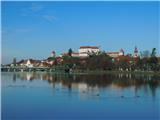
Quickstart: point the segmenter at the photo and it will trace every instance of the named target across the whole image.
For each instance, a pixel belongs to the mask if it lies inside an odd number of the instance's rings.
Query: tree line
[[[67,66],[69,69],[76,70],[108,70],[133,71],[160,71],[160,57],[159,59],[156,55],[156,48],[153,48],[151,54],[147,56],[142,56],[135,58],[129,55],[121,56],[120,56],[117,58],[112,58],[109,56],[104,52],[92,53],[88,53],[88,57],[84,58],[76,57],[72,57],[72,49],[70,49],[68,50],[68,54],[67,56],[63,56],[63,62],[59,63],[62,65],[63,65]]]

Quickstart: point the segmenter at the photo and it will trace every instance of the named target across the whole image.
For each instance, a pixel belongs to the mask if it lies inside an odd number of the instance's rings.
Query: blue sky
[[[4,64],[12,62],[14,56],[19,60],[23,58],[43,59],[47,58],[50,54],[52,50],[55,50],[57,54],[68,51],[69,47],[76,51],[78,50],[79,46],[88,45],[92,45],[101,46],[101,50],[110,51],[117,51],[121,48],[125,49],[125,53],[132,53],[135,46],[138,46],[139,51],[150,50],[155,47],[159,50],[159,26],[159,15],[158,2],[85,2],[58,2],[54,1],[48,2],[16,2],[2,2],[2,63]]]

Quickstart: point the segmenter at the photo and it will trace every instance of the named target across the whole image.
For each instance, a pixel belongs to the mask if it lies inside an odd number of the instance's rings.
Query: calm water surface
[[[109,120],[160,120],[160,114],[160,77],[156,76],[146,75],[117,74],[115,75],[111,74],[99,75],[80,75],[58,74],[37,72],[35,73],[25,73],[27,72],[20,73],[6,72],[2,72],[1,76],[2,104],[2,120],[54,120],[65,119],[69,120],[82,119],[87,119],[91,120],[95,119],[102,120],[100,119]]]

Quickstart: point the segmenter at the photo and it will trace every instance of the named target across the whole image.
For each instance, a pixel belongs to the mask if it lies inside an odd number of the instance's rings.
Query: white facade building
[[[97,47],[95,46],[81,46],[78,51],[79,53],[79,57],[87,57],[89,55],[87,54],[93,53],[97,53],[101,50]]]
[[[33,67],[33,65],[30,60],[31,59],[28,59],[26,65],[28,67]]]
[[[122,49],[120,49],[119,52],[107,52],[106,54],[111,57],[113,58],[117,58],[117,57],[125,55],[124,54],[124,50]]]
[[[70,55],[73,57],[79,57],[79,53],[76,53],[74,52]]]

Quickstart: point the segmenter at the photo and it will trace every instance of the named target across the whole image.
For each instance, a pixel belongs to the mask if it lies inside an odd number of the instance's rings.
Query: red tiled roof
[[[50,64],[46,62],[42,62],[41,65],[44,66],[50,66]]]
[[[24,62],[23,58],[21,61],[17,62],[17,64],[20,64]]]
[[[105,54],[119,54],[119,52],[108,52]]]
[[[81,46],[80,49],[90,48],[93,49],[100,49],[96,46]]]
[[[79,55],[79,53],[71,53],[75,55]]]
[[[41,63],[40,62],[42,61],[38,60],[29,59],[31,64]]]
[[[68,56],[68,53],[63,53],[60,55],[64,56]]]
[[[16,63],[19,64],[26,64],[28,60],[29,60],[31,64],[35,64],[40,63],[40,60],[37,60],[30,59],[26,60],[22,60]]]
[[[119,56],[118,55],[117,60],[119,60],[123,61],[128,62],[133,60],[132,57],[128,56]]]

